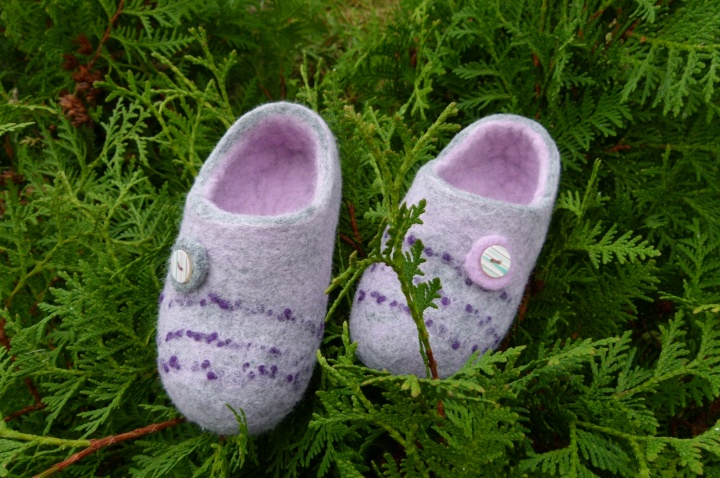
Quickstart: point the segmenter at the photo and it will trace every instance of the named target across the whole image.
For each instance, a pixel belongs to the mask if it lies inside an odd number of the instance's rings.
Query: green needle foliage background
[[[360,0],[350,3],[339,0],[0,0],[0,439],[0,476],[272,476],[496,477],[501,476],[720,476],[720,3],[716,0]],[[284,99],[301,102],[320,112],[339,140],[344,192],[326,331],[315,375],[304,399],[277,429],[261,437],[217,437],[181,420],[161,386],[155,364],[156,304],[186,193],[204,159],[230,124],[254,105]],[[422,312],[433,305],[440,283],[412,285],[420,263],[420,244],[404,256],[399,246],[410,225],[422,218],[422,207],[405,208],[400,202],[418,167],[437,153],[463,125],[500,111],[538,119],[557,141],[563,160],[561,187],[549,235],[513,327],[499,351],[474,357],[455,375],[445,380],[393,375],[365,368],[355,359],[346,324],[356,281],[368,265],[384,261],[398,272],[422,337]],[[388,228],[392,239],[381,249],[378,232]]]

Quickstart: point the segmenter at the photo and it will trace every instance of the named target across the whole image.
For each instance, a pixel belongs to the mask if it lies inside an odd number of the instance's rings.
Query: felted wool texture
[[[493,115],[477,121],[459,133],[439,155],[420,169],[405,198],[407,204],[415,204],[426,198],[426,210],[422,217],[423,224],[413,226],[406,237],[404,247],[408,248],[419,238],[424,245],[423,258],[428,261],[419,266],[426,276],[415,278],[416,283],[438,277],[442,283],[441,299],[436,300],[437,309],[427,308],[424,316],[439,374],[444,379],[459,370],[474,352],[495,349],[509,330],[523,294],[525,285],[542,247],[548,228],[557,191],[560,172],[560,156],[555,144],[545,129],[534,121],[516,115]],[[364,273],[355,295],[350,320],[351,339],[358,343],[357,356],[369,367],[397,374],[426,375],[416,329],[394,271],[383,264],[375,264]],[[509,274],[499,279],[488,278],[480,269],[479,256],[486,247],[495,244],[508,248],[512,260]]]
[[[157,341],[159,370],[163,385],[177,408],[191,421],[218,434],[237,434],[238,423],[226,404],[245,413],[251,435],[273,429],[301,398],[311,377],[324,328],[327,299],[324,291],[331,279],[332,255],[341,194],[341,177],[335,140],[320,116],[300,105],[282,102],[264,105],[244,115],[226,132],[202,168],[187,198],[176,248],[189,241],[203,248],[207,257],[207,277],[193,290],[177,290],[169,273],[160,299]]]

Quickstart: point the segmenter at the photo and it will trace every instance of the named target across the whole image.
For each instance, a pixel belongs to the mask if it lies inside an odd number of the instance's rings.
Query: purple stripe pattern
[[[317,338],[321,338],[324,331],[324,318],[318,321],[313,321],[305,319],[294,314],[292,310],[288,308],[282,308],[282,311],[276,312],[271,309],[266,308],[265,304],[255,305],[248,305],[241,298],[233,301],[219,297],[217,294],[209,293],[206,298],[202,298],[198,302],[196,298],[178,296],[168,301],[167,308],[172,308],[173,306],[186,307],[192,307],[198,305],[201,307],[212,306],[216,306],[222,310],[230,312],[236,311],[240,311],[247,315],[262,316],[282,322],[290,322],[304,328],[313,336]],[[382,300],[377,302],[380,303],[385,300],[384,295]],[[164,300],[164,295],[160,300]]]

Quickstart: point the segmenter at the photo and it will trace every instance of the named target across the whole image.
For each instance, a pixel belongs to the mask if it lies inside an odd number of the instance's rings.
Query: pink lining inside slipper
[[[213,174],[206,197],[222,210],[237,214],[260,215],[277,215],[298,211],[310,205],[313,200],[317,178],[316,142],[309,128],[293,117],[276,115],[265,118],[251,128],[240,142],[232,147]]]
[[[529,204],[541,196],[544,186],[548,157],[547,146],[540,135],[525,125],[514,122],[501,120],[482,124],[473,131],[457,146],[450,151],[444,161],[437,164],[436,173],[447,182],[455,187],[480,196],[520,204]]]

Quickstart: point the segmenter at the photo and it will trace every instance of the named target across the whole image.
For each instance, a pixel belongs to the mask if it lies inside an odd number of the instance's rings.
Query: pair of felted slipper
[[[159,371],[165,388],[178,409],[191,421],[219,434],[236,434],[239,428],[232,410],[243,409],[251,435],[272,429],[300,400],[310,380],[323,333],[327,301],[324,291],[331,279],[332,255],[341,197],[341,176],[335,139],[321,117],[301,105],[281,102],[264,105],[244,115],[228,130],[205,163],[188,195],[178,238],[171,253],[167,280],[160,298],[157,342]],[[423,279],[439,277],[443,287],[437,309],[426,309],[425,320],[440,376],[447,377],[459,369],[474,352],[495,348],[508,330],[545,237],[557,189],[560,168],[558,151],[545,129],[536,122],[514,115],[493,115],[471,125],[457,135],[436,159],[421,167],[405,199],[409,205],[427,199],[423,223],[412,227],[406,238],[407,247],[420,238],[424,245]],[[358,343],[357,355],[367,366],[400,374],[426,374],[415,328],[396,277],[390,268],[378,263],[366,271],[357,288],[350,320],[351,338]]]

